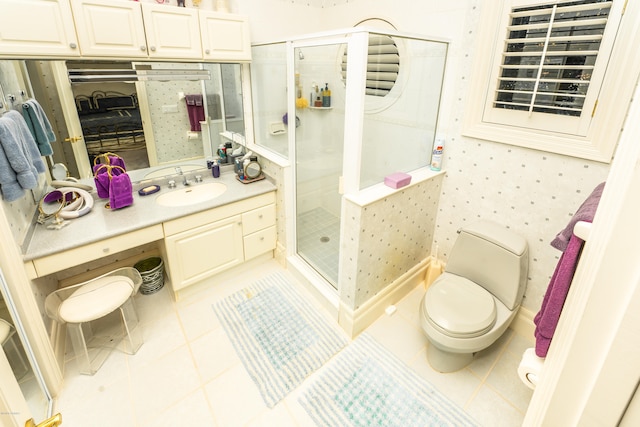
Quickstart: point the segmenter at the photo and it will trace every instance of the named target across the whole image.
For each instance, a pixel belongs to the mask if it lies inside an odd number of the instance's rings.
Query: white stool
[[[143,343],[142,334],[133,299],[142,283],[142,278],[139,272],[130,266],[116,270],[82,283],[60,289],[48,295],[45,301],[45,311],[49,317],[61,323],[66,322],[81,374],[93,375],[98,370],[112,350],[121,340],[125,345],[124,351],[134,355]],[[104,318],[118,309],[123,324],[98,334],[94,334],[91,322]]]
[[[26,363],[21,351],[15,340],[16,336],[15,337],[16,330],[12,325],[3,319],[0,319],[0,342],[17,379],[22,378],[29,370],[29,365]],[[10,353],[13,353],[13,357],[10,357]]]

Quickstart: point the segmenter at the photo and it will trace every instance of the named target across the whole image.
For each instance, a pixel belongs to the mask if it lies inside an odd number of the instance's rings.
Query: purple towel
[[[192,95],[185,95],[190,126],[191,131],[201,131],[200,121],[204,121],[205,117],[203,101],[203,96],[200,94],[194,94]]]
[[[127,173],[123,172],[118,175],[113,174],[109,183],[109,208],[112,210],[119,209],[130,205],[133,203],[132,184],[130,178]]]
[[[551,246],[561,251],[565,250],[573,233],[574,226],[579,221],[592,222],[600,200],[605,184],[604,182],[597,186],[578,209],[571,219],[567,226],[559,233],[557,235],[551,243]]]
[[[544,296],[541,308],[535,317],[534,322],[536,326],[535,333],[536,342],[535,349],[536,355],[540,357],[546,357],[547,352],[553,336],[578,263],[583,245],[584,241],[574,235],[571,236],[567,247],[560,259]]]

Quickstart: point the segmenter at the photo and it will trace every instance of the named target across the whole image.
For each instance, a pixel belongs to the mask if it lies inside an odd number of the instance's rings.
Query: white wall
[[[456,230],[465,223],[480,218],[490,219],[507,226],[524,236],[530,244],[530,266],[529,281],[523,305],[534,313],[538,311],[545,291],[560,254],[548,244],[556,234],[565,227],[570,217],[598,183],[606,180],[609,165],[461,136],[461,123],[468,100],[465,96],[468,82],[473,76],[472,63],[482,1],[478,0],[461,0],[456,2],[401,0],[361,0],[313,2],[301,0],[237,0],[231,5],[249,16],[253,40],[260,41],[267,39],[349,27],[368,18],[383,18],[401,31],[448,39],[450,47],[439,126],[447,135],[444,163],[447,174],[443,187],[435,233],[440,255],[446,259],[457,235]]]

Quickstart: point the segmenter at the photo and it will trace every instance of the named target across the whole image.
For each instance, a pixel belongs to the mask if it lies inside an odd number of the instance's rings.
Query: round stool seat
[[[446,335],[458,338],[470,338],[482,335],[490,330],[495,325],[497,313],[494,297],[482,287],[465,278],[452,274],[444,274],[436,280],[426,292],[424,304],[424,316],[437,330]]]
[[[105,276],[92,281],[74,291],[69,298],[63,301],[60,305],[58,314],[60,318],[69,323],[82,323],[98,319],[112,312],[124,304],[131,295],[134,289],[134,283],[130,278],[123,276]]]

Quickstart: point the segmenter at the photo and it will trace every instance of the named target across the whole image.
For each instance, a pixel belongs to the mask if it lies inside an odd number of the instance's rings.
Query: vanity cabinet
[[[0,0],[0,55],[14,57],[36,57],[40,56],[55,57],[75,57],[80,55],[72,13],[68,0]]]
[[[223,220],[191,229],[165,238],[166,253],[174,292],[200,281],[214,274],[244,262],[241,216],[233,216]]]
[[[270,192],[265,194],[170,221],[164,223],[165,265],[170,276],[174,293],[223,271],[275,249],[276,243],[275,210],[275,192]]]
[[[247,61],[251,60],[251,50],[249,24],[245,17],[231,14],[200,10],[199,15],[204,59],[213,59],[221,61]]]
[[[85,56],[112,57],[125,57],[145,59],[202,59],[202,49],[199,31],[198,10],[153,4],[128,1],[98,0],[71,0],[79,41],[81,54]]]
[[[53,273],[85,263],[89,262],[145,244],[163,239],[163,227],[159,224],[137,230],[121,235],[103,239],[99,241],[71,249],[35,259],[26,263],[26,268],[30,278],[43,277]]]

